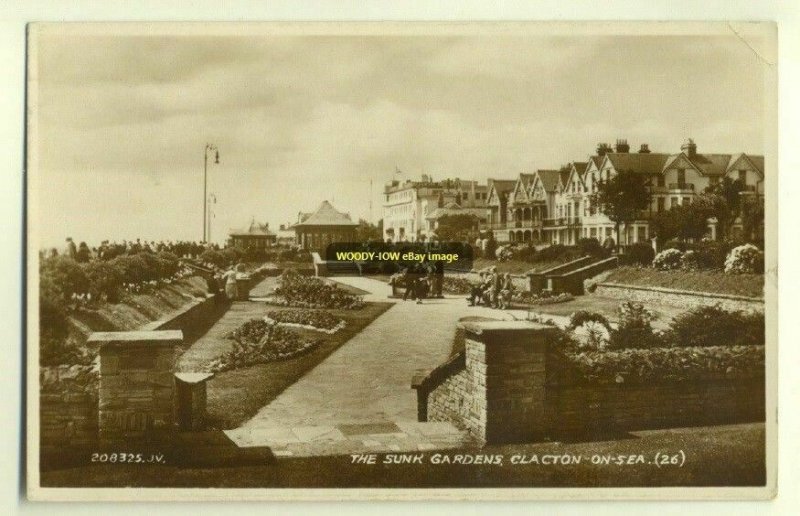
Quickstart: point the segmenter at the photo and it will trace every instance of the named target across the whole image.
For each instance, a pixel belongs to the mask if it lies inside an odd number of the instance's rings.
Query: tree
[[[741,201],[740,205],[740,209],[743,234],[746,240],[751,241],[755,241],[763,239],[763,230],[765,213],[764,201],[763,197],[759,195],[749,196]]]
[[[714,215],[718,220],[718,226],[721,237],[727,237],[732,223],[740,215],[741,199],[740,193],[745,189],[745,182],[739,179],[734,180],[729,177],[725,176],[722,180],[713,185],[711,185],[704,190],[706,194],[717,196],[725,201],[725,210]]]
[[[591,196],[590,201],[593,207],[608,217],[615,225],[618,245],[620,241],[620,225],[631,223],[640,217],[640,213],[650,205],[651,195],[645,183],[644,176],[630,171],[621,170],[613,177],[598,182],[596,192]]]
[[[378,241],[382,241],[382,220],[379,221],[378,225],[370,223],[370,222],[364,219],[359,219],[356,229],[356,240],[359,242]]]
[[[708,219],[713,216],[710,206],[702,201],[696,203],[675,206],[669,210],[656,214],[651,221],[653,230],[661,243],[674,238],[684,241],[688,239],[700,239],[708,232]]]
[[[439,218],[436,230],[436,236],[441,241],[469,241],[474,240],[473,235],[477,231],[478,223],[478,219],[475,215],[467,214],[455,214],[451,215],[445,215]]]

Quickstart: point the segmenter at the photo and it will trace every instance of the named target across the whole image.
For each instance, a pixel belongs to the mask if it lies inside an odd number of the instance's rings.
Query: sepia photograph
[[[777,429],[777,32],[775,23],[551,23],[35,23],[28,26],[26,149],[27,289],[27,496],[39,500],[227,500],[302,499],[409,499],[718,498],[763,499],[775,496]]]

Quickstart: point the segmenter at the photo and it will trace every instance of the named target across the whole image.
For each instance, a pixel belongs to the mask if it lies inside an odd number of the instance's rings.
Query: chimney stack
[[[628,153],[630,149],[626,139],[617,139],[616,142],[615,149],[617,153]]]
[[[647,154],[651,152],[649,148],[649,145],[645,143],[642,143],[640,148],[639,153],[643,154]]]
[[[695,143],[692,138],[687,138],[681,147],[681,151],[685,153],[689,158],[695,158],[697,151],[697,147]]]

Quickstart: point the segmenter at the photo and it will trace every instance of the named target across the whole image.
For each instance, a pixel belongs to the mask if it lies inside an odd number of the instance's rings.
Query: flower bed
[[[211,363],[210,370],[218,372],[252,366],[258,364],[265,363],[292,358],[313,349],[319,344],[318,340],[305,339],[296,332],[273,323],[269,323],[261,319],[254,319],[247,322],[232,332],[228,337],[235,341],[232,349]]]
[[[276,305],[303,308],[324,308],[361,309],[364,305],[363,299],[359,296],[348,293],[340,289],[335,285],[328,284],[318,278],[302,276],[294,270],[288,269],[281,275],[279,287],[275,289],[273,298],[269,301]]]
[[[585,350],[579,351],[565,349],[555,354],[562,365],[558,381],[562,383],[647,383],[663,381],[706,381],[716,379],[749,379],[763,377],[765,369],[764,346],[747,345],[741,346],[686,347],[676,348],[657,347],[646,349],[627,349],[616,351]]]
[[[449,294],[464,295],[471,293],[471,284],[467,279],[459,277],[445,276],[442,285],[442,291]]]
[[[569,301],[574,299],[573,295],[568,293],[552,294],[546,291],[539,294],[526,291],[519,292],[515,292],[512,296],[514,302],[531,305],[543,305],[560,303]]]
[[[332,334],[345,327],[345,321],[325,311],[319,310],[295,309],[297,310],[269,311],[265,317],[266,322],[278,324],[283,326],[303,328]]]

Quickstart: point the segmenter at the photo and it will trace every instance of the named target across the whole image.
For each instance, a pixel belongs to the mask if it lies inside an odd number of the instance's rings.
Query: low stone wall
[[[551,435],[562,434],[583,434],[588,432],[619,431],[733,423],[738,422],[763,421],[765,417],[765,384],[763,378],[743,381],[719,380],[699,382],[664,382],[642,385],[597,385],[547,386],[546,406]]]
[[[659,287],[649,287],[605,282],[598,284],[595,293],[598,295],[615,298],[622,300],[639,302],[645,304],[654,302],[667,304],[689,309],[701,306],[719,305],[722,309],[730,311],[751,311],[764,312],[764,299],[732,295],[682,290]]]
[[[753,379],[710,379],[706,381],[664,381],[647,383],[597,384],[558,384],[558,366],[547,349],[555,337],[553,328],[523,321],[464,322],[466,335],[464,359],[460,362],[454,359],[425,375],[419,374],[411,384],[417,390],[419,419],[423,421],[445,421],[467,430],[482,443],[527,442],[564,435],[757,421],[765,420],[765,389],[763,375]]]
[[[76,392],[64,392],[60,393],[42,392],[39,399],[40,411],[40,423],[39,427],[41,448],[45,450],[57,450],[61,448],[94,444],[97,440],[98,430],[98,399],[96,394],[92,394]]]
[[[182,331],[185,339],[190,342],[205,333],[225,312],[231,304],[223,294],[212,294],[202,300],[195,300],[177,310],[160,320],[149,323],[139,329],[143,331],[174,330]]]

